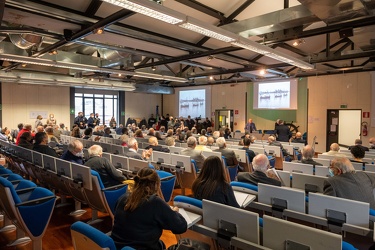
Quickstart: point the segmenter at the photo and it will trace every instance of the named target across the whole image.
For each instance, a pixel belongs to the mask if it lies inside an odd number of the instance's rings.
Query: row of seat
[[[12,224],[16,225],[17,235],[17,240],[11,244],[12,246],[32,241],[33,250],[42,250],[42,239],[47,228],[52,214],[56,199],[55,195],[50,190],[41,187],[37,187],[35,183],[24,179],[19,175],[16,174],[0,165],[0,211],[5,215],[4,219],[5,231],[9,229],[13,230]]]

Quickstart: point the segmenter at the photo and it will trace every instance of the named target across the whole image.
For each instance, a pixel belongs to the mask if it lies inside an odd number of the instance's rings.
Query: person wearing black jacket
[[[120,198],[117,203],[114,218],[114,223],[111,234],[111,237],[114,241],[118,249],[127,246],[140,250],[158,250],[165,249],[164,243],[160,240],[163,230],[170,230],[175,234],[181,234],[187,231],[187,222],[178,212],[178,207],[171,208],[166,202],[157,195],[160,188],[160,179],[156,171],[149,168],[142,168],[134,178],[134,187],[131,193],[128,192]]]

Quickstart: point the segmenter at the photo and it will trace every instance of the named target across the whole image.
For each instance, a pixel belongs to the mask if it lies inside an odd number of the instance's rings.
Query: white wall
[[[308,79],[309,98],[308,109],[308,116],[309,144],[311,144],[313,137],[317,136],[318,145],[314,146],[317,152],[326,152],[326,135],[327,109],[340,109],[340,104],[346,104],[348,109],[362,109],[362,112],[369,112],[373,114],[375,110],[371,110],[372,91],[371,84],[372,81],[370,72],[362,72],[364,73],[341,74],[337,75],[310,77]],[[363,144],[368,146],[368,139],[373,136],[375,136],[375,128],[369,127],[369,131],[368,136],[362,136]],[[367,121],[370,125],[370,118],[362,118],[362,121]]]
[[[159,111],[160,113],[161,103],[161,95],[159,94],[151,94],[141,93],[129,92],[125,92],[125,123],[129,117],[135,118],[138,119],[146,118],[147,121],[151,114],[155,114],[156,110],[156,106],[159,105]]]
[[[3,127],[16,128],[18,123],[30,123],[34,127],[36,117],[30,118],[30,112],[39,111],[43,111],[49,114],[53,113],[58,123],[63,123],[68,126],[70,122],[69,113],[70,109],[69,96],[70,91],[69,87],[39,86],[41,85],[30,85],[11,83],[6,83],[2,82],[2,123]],[[42,123],[46,123],[47,117],[43,117]]]

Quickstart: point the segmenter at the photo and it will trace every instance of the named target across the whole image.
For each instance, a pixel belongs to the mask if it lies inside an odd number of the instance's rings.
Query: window
[[[90,113],[98,113],[101,120],[101,124],[109,125],[109,123],[112,117],[115,117],[116,121],[118,121],[118,92],[114,91],[110,93],[101,94],[95,93],[100,91],[90,90],[85,90],[84,89],[85,93],[75,93],[75,115],[77,116],[79,112],[83,112],[86,118],[90,117]],[[76,89],[76,91],[82,91],[84,90]]]

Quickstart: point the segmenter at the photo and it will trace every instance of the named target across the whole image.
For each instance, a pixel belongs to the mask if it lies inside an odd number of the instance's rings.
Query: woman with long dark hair
[[[235,207],[240,207],[237,202],[234,195],[232,188],[229,184],[226,179],[226,175],[220,158],[216,156],[210,156],[205,160],[198,176],[194,182],[192,186],[192,190],[194,197],[201,200],[205,199]]]
[[[114,223],[111,236],[115,242],[117,248],[121,248],[125,246],[129,246],[138,249],[154,249],[156,250],[163,249],[164,245],[160,238],[163,229],[170,230],[175,234],[179,234],[184,233],[187,229],[187,223],[183,217],[178,213],[178,207],[172,209],[164,200],[156,195],[160,187],[160,180],[158,174],[153,170],[149,168],[142,168],[134,178],[134,187],[131,193],[128,192],[119,199],[116,207]]]

